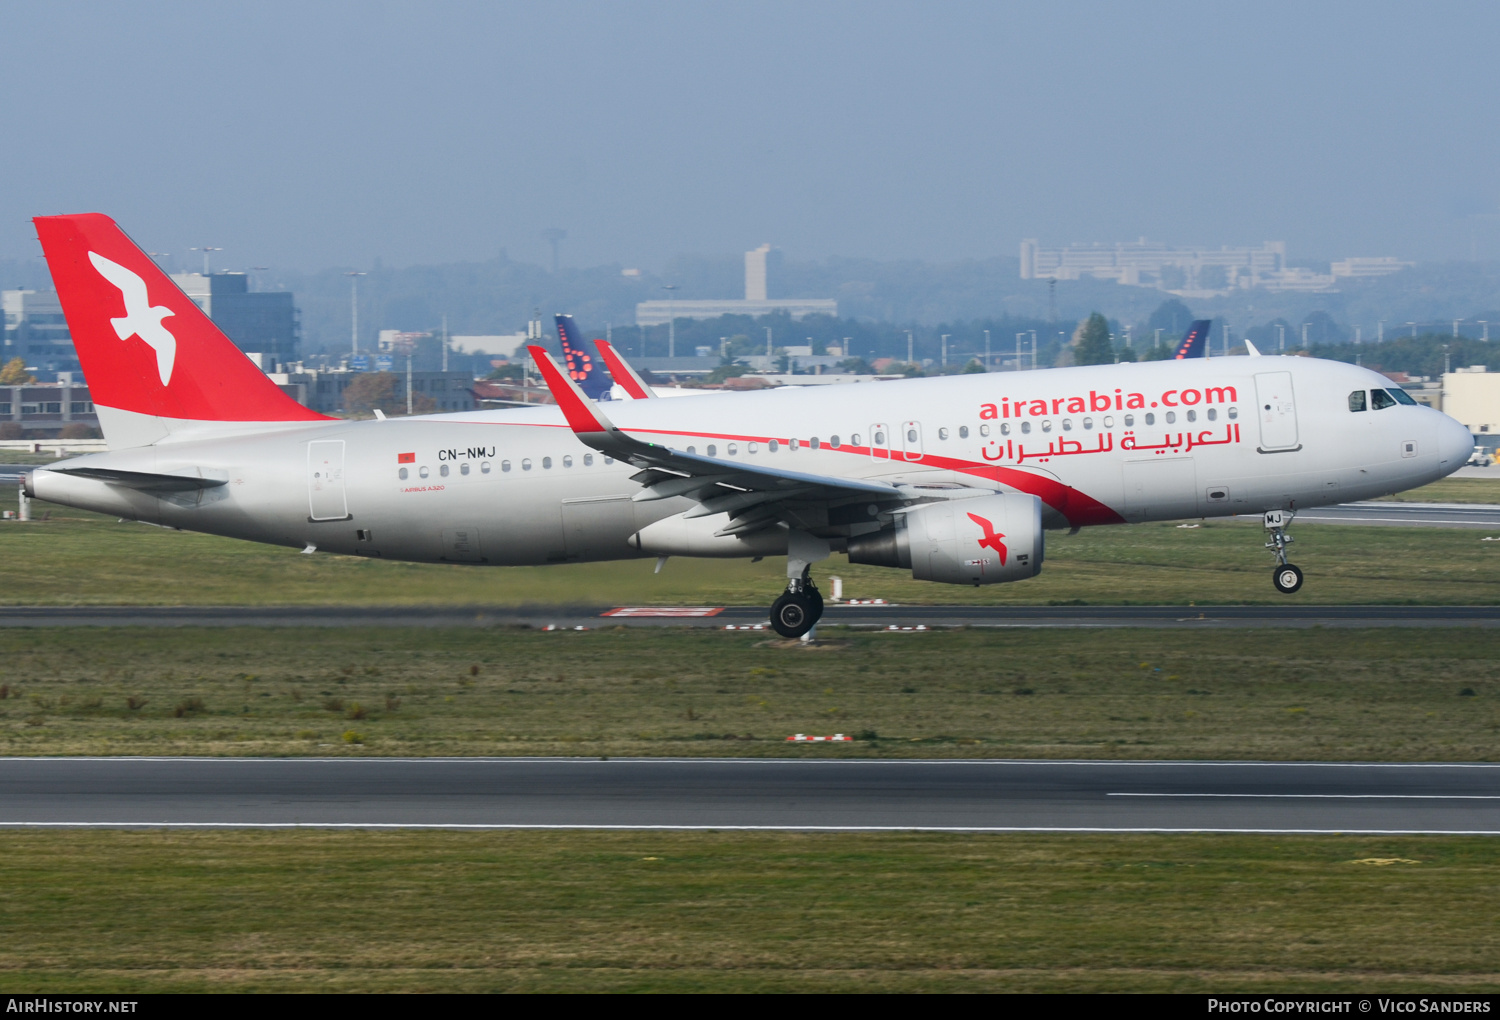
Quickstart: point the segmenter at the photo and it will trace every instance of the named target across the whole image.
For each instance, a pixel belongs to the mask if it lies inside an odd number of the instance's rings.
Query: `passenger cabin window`
[[[1129,427],[1134,427],[1134,416],[1129,414],[1124,416],[1123,421],[1124,426]]]
[[[818,437],[812,437],[809,441],[809,445],[811,449],[816,450],[820,448],[820,441]]]
[[[401,480],[406,480],[408,477],[408,468],[403,467],[398,470],[398,478]]]
[[[713,457],[717,455],[717,450],[716,445],[711,444],[706,447],[706,452],[708,456]]]
[[[731,443],[727,445],[727,451],[728,455],[733,456],[737,455],[738,449],[737,444]]]
[[[571,456],[564,456],[562,459],[562,466],[565,468],[571,468],[573,465],[573,461]]]
[[[1063,419],[1061,423],[1063,431],[1070,431],[1074,428],[1071,419]]]
[[[1397,401],[1383,389],[1371,389],[1371,403],[1372,409],[1378,410],[1397,405]]]
[[[460,474],[466,476],[470,474],[471,468],[470,463],[466,462],[460,466]]]
[[[958,431],[960,439],[965,439],[969,437],[969,430],[968,426],[961,426]]]
[[[441,477],[448,477],[450,473],[450,469],[449,465],[445,463],[440,466],[439,472]]]
[[[1021,430],[1022,434],[1029,434],[1032,430],[1030,421],[1023,421],[1021,424]]]
[[[779,447],[779,441],[775,439],[768,440],[768,451],[773,453],[778,451]]]
[[[552,465],[552,459],[549,457],[544,457],[542,460],[542,467],[545,469],[551,469]]]
[[[1008,423],[1001,423],[1000,428],[1001,435],[1009,435],[1011,432],[1011,425]],[[989,435],[989,426],[981,426],[981,431],[982,435],[987,436]]]
[[[1190,409],[1186,413],[1186,420],[1189,422],[1193,422],[1197,420],[1196,410]]]
[[[1213,408],[1209,408],[1206,412],[1207,421],[1215,421],[1217,418],[1217,410]]]
[[[530,471],[532,468],[532,461],[528,458],[522,459],[521,466],[523,471]]]
[[[1144,423],[1149,426],[1155,424],[1155,417],[1154,413],[1148,412],[1144,415]]]
[[[830,446],[834,449],[840,448],[841,444],[840,438],[837,434],[830,437],[829,442]],[[857,437],[855,441],[857,443]]]
[[[427,466],[422,466],[419,470],[419,476],[424,479],[429,477],[429,470]]]
[[[949,430],[946,428],[938,428],[938,438],[941,440],[945,440],[949,438]],[[910,432],[911,441],[915,441],[915,432]]]
[[[1174,411],[1169,411],[1165,413],[1165,421],[1169,424],[1175,423],[1176,419],[1176,415]]]
[[[593,455],[590,453],[584,455],[583,460],[584,466],[593,466]],[[692,447],[688,448],[692,453]]]
[[[1227,412],[1228,418],[1232,420],[1237,419],[1238,415],[1237,407],[1230,407]]]
[[[1365,390],[1357,390],[1350,393],[1348,399],[1348,407],[1350,412],[1362,412],[1367,409],[1366,394]]]
[[[987,424],[982,424],[979,428],[980,436],[990,436],[990,426]]]
[[[758,452],[758,444],[754,442],[749,442],[747,445],[747,454],[754,454]]]

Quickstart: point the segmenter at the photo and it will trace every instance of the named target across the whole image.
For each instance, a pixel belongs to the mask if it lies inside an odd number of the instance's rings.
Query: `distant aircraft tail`
[[[1182,360],[1192,358],[1206,357],[1208,352],[1208,343],[1213,320],[1194,320],[1185,334],[1173,356],[1174,360]]]
[[[607,399],[613,384],[600,360],[585,349],[572,315],[555,315],[556,324],[562,347],[564,367],[570,377],[588,397],[595,400]]]
[[[109,217],[99,214],[37,217],[34,222],[106,440],[113,448],[149,445],[177,431],[222,427],[220,423],[264,423],[326,420],[283,393]]]

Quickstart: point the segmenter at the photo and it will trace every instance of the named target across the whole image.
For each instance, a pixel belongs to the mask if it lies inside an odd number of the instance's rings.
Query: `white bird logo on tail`
[[[163,326],[161,320],[176,313],[164,306],[151,306],[146,285],[138,274],[90,250],[89,257],[97,271],[120,291],[125,303],[125,315],[109,320],[121,341],[136,336],[156,351],[159,376],[163,386],[168,385],[173,369],[177,343],[174,335]]]

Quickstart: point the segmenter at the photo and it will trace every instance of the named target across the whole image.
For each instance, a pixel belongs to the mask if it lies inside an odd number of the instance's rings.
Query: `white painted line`
[[[71,829],[314,829],[503,831],[516,830],[700,831],[899,832],[1012,833],[1163,833],[1313,835],[1464,835],[1500,836],[1500,829],[1447,830],[1443,829],[1297,828],[1237,828],[1193,826],[1173,827],[1112,827],[1010,826],[837,825],[649,824],[467,823],[357,823],[115,822],[0,822],[0,828]]]
[[[1419,795],[1397,794],[1290,794],[1268,793],[1157,793],[1135,792],[1111,792],[1106,796],[1115,797],[1159,798],[1220,798],[1243,799],[1316,799],[1375,800],[1500,800],[1500,795]]]

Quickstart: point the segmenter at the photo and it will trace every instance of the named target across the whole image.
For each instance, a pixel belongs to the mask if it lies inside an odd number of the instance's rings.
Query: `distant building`
[[[199,273],[172,274],[172,279],[242,351],[262,354],[268,367],[298,360],[300,328],[292,292],[249,292],[247,274],[235,272],[221,272],[205,276]]]
[[[1485,366],[1470,366],[1442,376],[1442,411],[1470,428],[1470,432],[1479,435],[1500,434],[1500,373],[1488,373]]]
[[[636,307],[636,323],[641,326],[656,326],[666,324],[672,319],[709,319],[727,315],[759,316],[782,312],[797,320],[810,315],[837,316],[837,301],[832,299],[785,299],[768,297],[774,290],[781,261],[781,251],[766,244],[745,254],[745,300],[655,300],[638,303]]]
[[[1360,258],[1349,258],[1332,262],[1331,267],[1331,275],[1336,278],[1365,278],[1389,275],[1414,266],[1414,263],[1398,261],[1395,257],[1364,257]]]
[[[80,372],[80,365],[56,292],[25,290],[7,290],[0,293],[0,305],[3,309],[3,341],[0,345],[0,357],[5,363],[16,357],[23,358],[28,369],[41,381],[54,381],[58,372]]]
[[[1152,287],[1191,299],[1221,296],[1235,290],[1262,288],[1274,292],[1331,292],[1339,279],[1372,277],[1397,272],[1412,265],[1392,258],[1349,258],[1332,263],[1330,273],[1321,273],[1305,268],[1286,265],[1285,242],[1266,242],[1259,247],[1180,248],[1141,239],[1136,242],[1111,244],[1078,244],[1047,248],[1031,238],[1020,242],[1021,279],[1079,280],[1085,277],[1110,280],[1126,285]]]
[[[330,414],[344,410],[344,389],[362,373],[338,369],[279,372],[269,372],[268,377],[289,396],[315,411]],[[430,397],[434,405],[432,413],[471,411],[477,408],[472,375],[464,372],[412,371],[411,376],[411,393]],[[393,368],[390,373],[395,377],[394,407],[381,409],[391,414],[405,414],[407,373]]]
[[[8,386],[0,386],[0,426],[17,425],[23,433],[15,437],[24,439],[53,438],[70,425],[81,425],[98,429],[98,419],[87,387],[68,372],[63,372],[61,380],[55,383]],[[5,432],[14,433],[15,429],[6,427]]]

